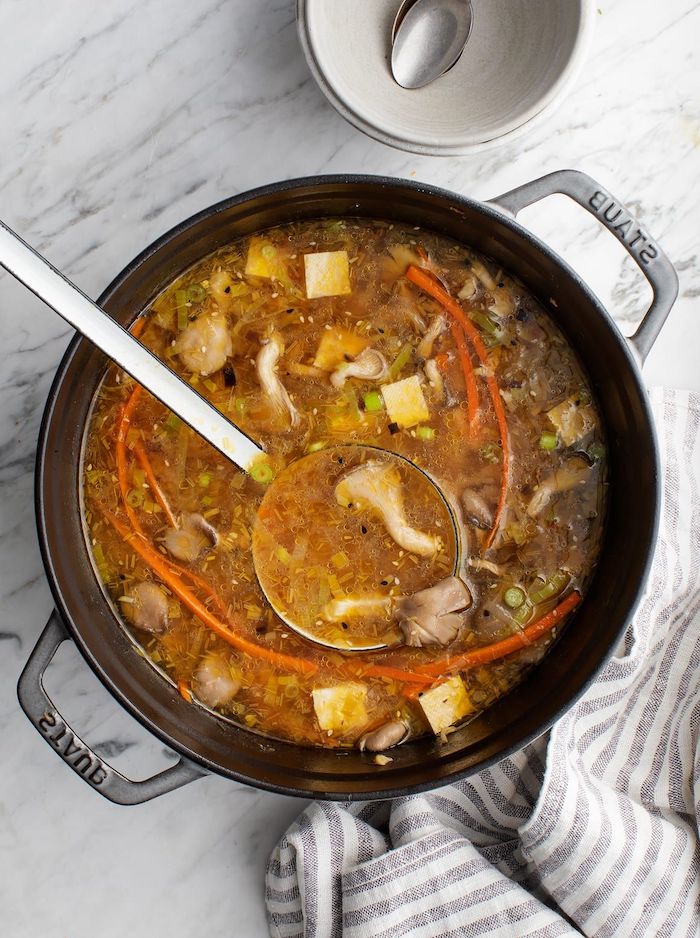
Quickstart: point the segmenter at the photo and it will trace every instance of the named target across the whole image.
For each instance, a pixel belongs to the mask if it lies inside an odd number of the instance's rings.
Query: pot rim
[[[653,480],[654,500],[639,578],[626,615],[615,633],[601,650],[597,664],[563,705],[514,742],[466,769],[456,768],[444,773],[435,781],[427,780],[406,785],[369,788],[362,792],[334,791],[321,792],[291,785],[270,783],[222,766],[173,738],[154,721],[141,712],[122,689],[109,677],[85,640],[69,612],[49,548],[44,505],[43,483],[47,453],[47,433],[55,412],[54,406],[59,389],[79,349],[90,342],[77,335],[71,340],[57,368],[44,408],[38,436],[34,487],[37,530],[42,559],[53,598],[62,620],[84,658],[102,684],[128,713],[169,748],[208,771],[257,788],[281,794],[338,801],[358,801],[376,798],[387,799],[421,793],[475,774],[518,751],[548,731],[585,693],[604,667],[638,607],[648,575],[659,526],[659,452],[650,405],[637,360],[629,344],[602,303],[572,267],[550,247],[501,208],[430,184],[394,177],[359,174],[330,174],[285,180],[248,190],[208,206],[172,227],[146,247],[118,273],[100,295],[96,303],[103,305],[122,284],[150,257],[177,236],[210,217],[255,198],[285,193],[296,188],[325,185],[347,185],[398,186],[475,210],[504,225],[547,257],[579,288],[607,325],[614,341],[625,357],[649,433],[648,442],[653,458]],[[585,607],[586,595],[580,607]]]

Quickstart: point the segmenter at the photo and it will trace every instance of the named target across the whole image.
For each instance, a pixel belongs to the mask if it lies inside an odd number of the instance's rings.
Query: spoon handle
[[[237,466],[246,471],[264,451],[187,383],[171,370],[14,232],[0,221],[0,265],[4,268],[165,405]]]

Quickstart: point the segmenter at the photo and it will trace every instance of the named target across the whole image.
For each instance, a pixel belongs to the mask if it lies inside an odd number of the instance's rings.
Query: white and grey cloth
[[[490,936],[700,936],[700,568],[700,395],[659,389],[651,393],[661,448],[664,485],[660,535],[645,596],[622,645],[587,692],[545,737],[476,776],[421,796],[348,805],[313,803],[290,827],[269,860],[266,883],[268,921],[273,938],[434,938]]]

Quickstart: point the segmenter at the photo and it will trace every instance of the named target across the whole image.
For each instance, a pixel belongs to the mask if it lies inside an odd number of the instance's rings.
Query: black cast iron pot
[[[149,247],[120,274],[100,297],[99,303],[125,326],[184,269],[233,239],[271,225],[317,216],[363,216],[391,219],[433,229],[487,254],[519,279],[548,308],[577,351],[586,368],[606,424],[609,443],[609,493],[607,525],[597,570],[585,599],[550,654],[524,682],[476,720],[450,736],[446,744],[425,737],[392,752],[393,762],[381,768],[360,752],[321,750],[263,738],[188,704],[135,649],[125,630],[120,627],[95,576],[81,525],[79,489],[81,450],[91,402],[106,367],[105,358],[82,339],[73,340],[58,370],[45,411],[38,447],[36,509],[41,550],[57,607],[19,679],[19,703],[35,726],[70,766],[104,796],[118,803],[139,803],[210,772],[282,793],[340,800],[398,796],[433,788],[475,772],[540,735],[578,698],[603,665],[631,617],[643,588],[656,535],[659,494],[657,446],[639,370],[678,293],[675,271],[655,242],[618,201],[588,176],[569,170],[545,176],[484,204],[429,186],[390,178],[329,176],[279,183],[226,200],[182,223]],[[593,293],[558,256],[514,220],[519,209],[558,191],[573,198],[619,238],[651,284],[655,298],[634,337],[625,340]],[[102,761],[68,726],[43,688],[42,675],[61,642],[70,636],[101,681],[131,714],[181,756],[176,765],[145,781],[132,782]]]

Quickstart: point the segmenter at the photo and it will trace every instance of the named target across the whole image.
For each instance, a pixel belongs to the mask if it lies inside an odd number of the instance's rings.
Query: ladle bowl
[[[339,444],[304,456],[288,465],[269,487],[258,509],[252,537],[253,562],[260,587],[273,610],[293,631],[308,640],[342,652],[379,651],[404,641],[393,615],[400,595],[428,588],[447,576],[457,574],[460,564],[460,539],[454,513],[446,495],[427,472],[401,454],[364,444]],[[406,520],[418,529],[437,533],[440,543],[433,555],[418,556],[394,541],[376,514],[359,506],[340,504],[336,496],[337,487],[352,471],[370,463],[386,465],[396,473],[397,496],[403,500]],[[364,539],[362,555],[372,557],[374,562],[359,569],[352,544]],[[410,477],[411,504],[401,497]]]

